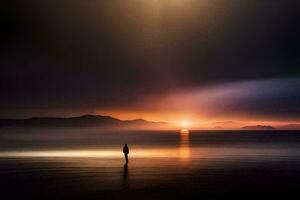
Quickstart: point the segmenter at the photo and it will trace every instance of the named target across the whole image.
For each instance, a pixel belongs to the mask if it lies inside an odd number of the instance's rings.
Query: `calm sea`
[[[297,192],[300,182],[300,132],[294,131],[192,131],[188,132],[174,131],[128,131],[124,132],[112,131],[102,131],[98,129],[59,129],[7,130],[3,129],[0,133],[0,182],[3,196],[13,199],[27,198],[32,199],[137,199],[167,199],[200,198],[209,199],[225,197],[237,198],[280,197],[284,198]],[[130,152],[128,165],[125,164],[122,149],[125,143],[129,144]]]

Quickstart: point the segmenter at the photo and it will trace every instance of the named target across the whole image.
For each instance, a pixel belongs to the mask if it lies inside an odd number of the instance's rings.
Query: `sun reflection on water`
[[[0,152],[0,158],[20,157],[35,158],[45,158],[49,157],[60,158],[110,158],[112,159],[117,158],[123,158],[123,153],[119,150],[115,149],[109,150],[98,149],[100,150],[94,149],[96,150],[45,150],[23,151],[12,151]],[[184,145],[180,145],[179,149],[177,148],[166,148],[144,149],[135,149],[131,151],[130,156],[132,158],[164,158],[189,157],[189,153],[188,146]]]
[[[9,151],[0,151],[0,158],[18,157],[35,158],[46,158],[48,157],[59,158],[112,158],[123,159],[124,154],[120,151],[119,147],[114,146],[108,149],[90,149],[74,150],[70,149],[58,150],[31,150]],[[132,147],[130,154],[130,158],[178,158],[186,161],[191,157],[189,141],[190,133],[188,129],[182,129],[179,134],[179,146],[169,147],[160,147],[156,148],[142,147]]]
[[[123,158],[123,153],[119,150],[115,149],[111,150],[104,150],[100,149],[98,150],[47,150],[25,151],[16,151],[0,152],[0,157],[55,157],[64,157],[69,158],[76,157],[80,158],[85,157],[90,158],[88,157],[103,158]],[[136,149],[130,153],[130,157],[141,158],[146,158],[154,157],[152,158],[167,157],[176,157],[177,151],[176,149],[172,148],[158,148],[156,149]]]
[[[190,150],[189,141],[190,133],[188,129],[182,129],[180,132],[180,142],[179,151],[179,155],[182,160],[183,162],[184,160],[184,164],[189,160],[190,156]]]

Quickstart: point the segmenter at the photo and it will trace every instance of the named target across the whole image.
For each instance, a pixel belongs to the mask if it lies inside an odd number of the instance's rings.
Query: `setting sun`
[[[190,126],[190,122],[188,121],[181,121],[180,123],[181,127],[185,128]]]

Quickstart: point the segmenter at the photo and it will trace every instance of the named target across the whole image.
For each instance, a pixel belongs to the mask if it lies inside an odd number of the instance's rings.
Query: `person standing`
[[[125,157],[126,163],[128,163],[128,159],[129,149],[127,144],[125,144],[123,148],[123,152]]]

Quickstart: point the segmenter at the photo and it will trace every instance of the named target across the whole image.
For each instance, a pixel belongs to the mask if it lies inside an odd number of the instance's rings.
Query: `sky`
[[[300,109],[299,26],[300,4],[298,0],[150,0],[86,0],[43,0],[11,1],[6,0],[1,3],[0,62],[0,118],[21,118],[43,116],[72,116],[84,114],[105,114],[125,119],[143,118],[148,120],[173,122],[185,120],[201,123],[215,121],[288,122],[300,122]]]

